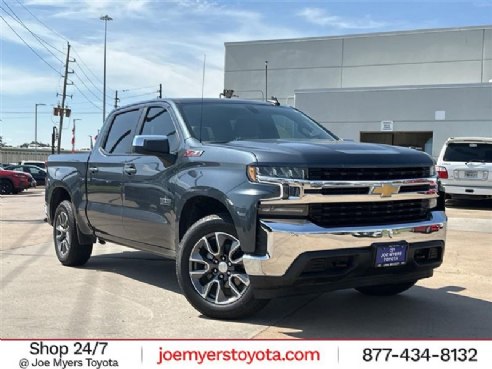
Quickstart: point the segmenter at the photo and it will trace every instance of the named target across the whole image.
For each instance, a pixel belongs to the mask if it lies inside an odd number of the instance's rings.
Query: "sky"
[[[119,106],[157,97],[160,83],[164,97],[197,97],[202,95],[203,66],[205,61],[204,97],[216,97],[224,89],[224,42],[327,36],[422,29],[492,25],[492,0],[361,1],[322,1],[234,0],[224,1],[188,0],[0,0],[0,134],[7,145],[17,146],[35,139],[35,104],[47,104],[38,106],[37,133],[39,142],[50,144],[53,125],[57,126],[60,118],[53,116],[53,107],[61,103],[64,68],[68,41],[71,46],[67,93],[66,105],[72,109],[71,118],[65,119],[62,134],[62,148],[71,149],[72,121],[76,120],[76,149],[90,147],[90,136],[95,136],[102,125],[104,24],[100,17],[107,14],[114,20],[107,22],[107,66],[106,115],[114,108],[115,90],[120,97]]]

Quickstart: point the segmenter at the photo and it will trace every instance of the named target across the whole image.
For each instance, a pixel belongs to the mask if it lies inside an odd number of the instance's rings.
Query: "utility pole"
[[[161,100],[162,96],[162,84],[159,84],[159,97]]]
[[[61,141],[63,125],[63,119],[66,113],[65,104],[66,96],[67,80],[69,72],[68,67],[69,69],[70,55],[70,45],[67,41],[67,52],[65,68],[64,80],[61,106],[60,117],[59,129],[58,136],[57,151],[58,155],[60,153],[61,145]]]
[[[118,103],[120,99],[118,97],[118,90],[115,91],[114,107],[116,110],[118,107]]]

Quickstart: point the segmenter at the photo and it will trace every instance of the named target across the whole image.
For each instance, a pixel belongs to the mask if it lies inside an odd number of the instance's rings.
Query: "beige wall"
[[[265,60],[268,60],[268,96],[274,95],[284,104],[289,96],[293,96],[296,89],[335,88],[411,85],[485,83],[492,79],[492,26],[445,29],[400,32],[306,39],[259,41],[226,43],[224,88],[237,90],[240,97],[253,98],[262,95],[240,92],[247,90],[265,90]]]

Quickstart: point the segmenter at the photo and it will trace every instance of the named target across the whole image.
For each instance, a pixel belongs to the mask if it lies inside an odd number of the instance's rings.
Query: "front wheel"
[[[11,182],[9,180],[5,179],[0,179],[0,194],[9,194],[13,192],[13,186]]]
[[[253,294],[253,290],[243,264],[243,253],[233,225],[225,216],[217,215],[212,215],[204,218],[195,223],[186,233],[179,246],[177,258],[177,278],[183,292],[188,301],[199,311],[206,316],[219,319],[239,319],[253,314],[265,306],[269,300],[256,299]]]
[[[396,284],[380,285],[372,286],[368,286],[356,288],[356,290],[363,294],[371,296],[390,296],[398,294],[405,291],[409,289],[415,285],[416,281],[411,282],[401,283]]]
[[[76,222],[73,207],[70,201],[65,200],[60,203],[55,211],[53,229],[53,236],[55,245],[55,249],[58,260],[65,266],[80,266],[85,264],[89,259],[91,255],[93,247],[93,243],[87,244],[80,244],[78,240]]]

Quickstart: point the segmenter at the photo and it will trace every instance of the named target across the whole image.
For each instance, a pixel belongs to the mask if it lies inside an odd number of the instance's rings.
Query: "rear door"
[[[120,238],[124,237],[122,223],[122,192],[123,170],[125,164],[131,154],[132,140],[142,112],[142,108],[132,108],[114,115],[108,128],[102,134],[100,147],[91,153],[88,165],[87,182],[87,194],[88,198],[87,215],[91,225],[96,229],[96,234],[103,237],[108,235]]]
[[[137,134],[142,135],[164,135],[168,137],[171,154],[159,156],[138,154],[131,155],[125,164],[123,179],[123,224],[126,239],[160,248],[174,249],[174,206],[175,194],[172,187],[171,180],[174,169],[174,165],[180,145],[180,134],[169,106],[163,102],[148,106],[144,113],[142,124]]]

